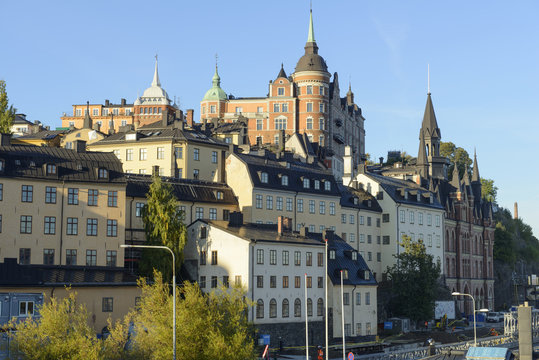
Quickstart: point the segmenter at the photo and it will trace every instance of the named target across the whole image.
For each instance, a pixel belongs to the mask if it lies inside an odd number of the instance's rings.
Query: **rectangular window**
[[[307,281],[306,286],[308,288],[312,288],[312,278],[311,276],[307,276],[306,281]]]
[[[350,242],[355,242],[355,235],[354,233],[350,233],[349,238]]]
[[[75,249],[67,249],[66,252],[66,265],[77,265],[77,250]]]
[[[390,214],[382,214],[382,220],[384,223],[388,223],[390,220]]]
[[[145,204],[141,202],[137,202],[136,205],[136,209],[135,213],[136,217],[142,217],[142,209],[144,208]]]
[[[293,211],[293,199],[291,198],[286,198],[286,210],[289,211]]]
[[[306,266],[312,266],[312,252],[306,252]]]
[[[381,262],[381,253],[379,252],[377,252],[377,262]]]
[[[262,275],[258,275],[257,278],[257,288],[263,288],[263,277]]]
[[[126,149],[126,161],[132,161],[133,159],[133,149]]]
[[[270,288],[276,288],[276,276],[270,276]]]
[[[257,119],[256,122],[256,130],[263,130],[263,119]]]
[[[297,210],[299,213],[303,213],[303,199],[297,199]]]
[[[349,216],[349,222],[350,224],[354,224],[355,222],[355,215],[351,214]]]
[[[212,251],[211,264],[212,265],[218,265],[218,252],[216,251]]]
[[[289,251],[283,250],[282,253],[282,265],[289,265]]]
[[[307,85],[306,88],[306,94],[313,94],[313,86],[311,85]]]
[[[277,196],[276,199],[276,210],[282,211],[283,209],[283,198],[279,196]]]
[[[204,208],[200,207],[196,207],[195,212],[195,219],[203,219],[204,217]]]
[[[315,212],[315,201],[313,200],[309,200],[309,213],[314,214]]]
[[[282,287],[284,288],[288,288],[289,286],[289,280],[288,276],[283,276],[282,279]]]
[[[341,222],[342,224],[346,224],[347,216],[346,214],[341,214]]]
[[[343,304],[346,305],[350,305],[350,297],[349,299],[350,294],[345,292],[344,294],[343,292]]]
[[[299,276],[295,276],[295,288],[300,288],[301,286],[301,277]]]
[[[319,105],[319,112],[323,113],[324,111],[324,103],[320,102]]]
[[[56,203],[56,196],[57,190],[56,192],[56,187],[53,187],[47,186],[46,189],[45,203],[49,203],[54,204]]]
[[[147,160],[147,149],[145,148],[140,148],[139,151],[139,160],[143,161]]]
[[[313,129],[313,119],[309,117],[309,118],[306,119],[306,129],[310,130]],[[309,105],[311,105],[311,109],[312,108],[312,104],[309,103],[309,104],[307,104],[309,109]]]
[[[263,196],[259,194],[256,195],[255,205],[257,209],[262,209]]]
[[[380,218],[377,218],[376,221],[376,226],[379,227],[381,226]]]
[[[436,227],[440,227],[440,224],[441,220],[440,215],[436,215],[435,220]]]
[[[257,264],[264,264],[264,250],[262,249],[257,249]]]
[[[95,250],[86,250],[86,266],[96,266],[97,262],[96,258],[97,256],[97,251]]]
[[[107,250],[106,255],[106,266],[111,267],[116,267],[117,261],[117,251],[115,250]]]
[[[414,224],[415,218],[414,212],[412,211],[410,211],[409,214],[409,220],[410,224]]]
[[[56,230],[56,217],[45,216],[44,221],[44,234],[54,234],[56,233],[55,228]]]
[[[165,157],[165,148],[163,147],[158,147],[157,150],[157,159],[164,159]]]
[[[365,297],[365,305],[370,305],[370,292],[366,292]]]
[[[430,226],[432,225],[432,216],[431,214],[427,214],[427,225]]]
[[[360,225],[364,225],[364,216],[361,216],[359,217]]]
[[[108,207],[117,207],[118,197],[118,192],[116,191],[108,191]]]
[[[46,265],[54,265],[54,249],[44,249],[43,252],[43,264]]]
[[[29,248],[20,248],[19,251],[19,264],[22,265],[28,265],[30,264],[31,254],[31,249]]]
[[[200,151],[198,148],[194,148],[193,151],[193,159],[197,161],[199,161]]]
[[[211,279],[211,288],[217,288],[217,276],[212,276]]]
[[[94,189],[89,189],[88,192],[88,201],[87,205],[90,206],[97,206],[98,202],[98,190]]]
[[[111,297],[103,297],[102,300],[102,312],[113,312],[113,298]]]
[[[267,195],[266,198],[266,209],[268,210],[272,210],[273,208],[273,196]]]
[[[390,243],[390,236],[383,236],[383,244],[385,245],[389,245]]]
[[[20,218],[20,233],[23,234],[31,234],[32,232],[32,216],[24,215],[23,214]]]
[[[275,250],[270,250],[270,265],[277,265],[277,251]]]
[[[365,234],[361,234],[360,233],[359,238],[360,243],[365,243]]]
[[[423,225],[423,213],[419,212],[418,213],[418,223],[419,225]]]
[[[300,266],[301,264],[301,252],[299,251],[295,251],[294,254],[294,263],[296,266]]]
[[[21,201],[24,202],[33,202],[33,186],[31,185],[22,185]]]
[[[280,112],[280,105],[278,103],[274,103],[273,106],[273,112]]]
[[[335,202],[330,202],[330,215],[335,215]]]
[[[242,279],[241,275],[236,275],[235,278],[235,286],[239,286],[238,287],[242,286]]]
[[[217,209],[215,208],[210,208],[209,211],[209,219],[212,220],[217,220]]]
[[[326,210],[325,209],[325,201],[320,201],[319,204],[319,210],[320,214],[326,215],[325,214]]]
[[[212,114],[216,112],[216,106],[214,105],[210,105],[210,113],[212,113]]]
[[[361,305],[361,293],[359,292],[357,293],[356,294],[356,305]]]
[[[108,219],[107,222],[107,237],[116,237],[117,235],[117,229],[118,225],[117,224],[117,220]]]
[[[217,151],[212,151],[211,159],[212,163],[216,164],[218,161],[218,155]]]
[[[19,317],[25,317],[32,316],[34,313],[34,302],[32,301],[19,301]]]
[[[175,158],[178,159],[182,159],[183,157],[183,148],[181,147],[175,147]]]
[[[280,106],[282,106],[282,112],[288,112],[288,103],[284,103]]]
[[[206,265],[207,252],[205,251],[201,251],[200,254],[200,260],[199,258],[200,265]]]
[[[367,254],[367,257],[368,261],[372,261],[372,252],[369,251]]]
[[[87,221],[87,228],[86,235],[89,236],[97,236],[97,234],[98,220],[95,218],[88,218]]]

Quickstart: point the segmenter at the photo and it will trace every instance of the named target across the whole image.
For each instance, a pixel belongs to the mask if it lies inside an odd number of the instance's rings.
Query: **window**
[[[217,209],[215,208],[210,208],[209,211],[209,219],[212,220],[217,220]]]
[[[97,251],[95,250],[87,250],[86,253],[86,266],[96,266],[97,261],[96,260],[96,255]]]
[[[418,223],[419,225],[423,225],[423,213],[419,212],[418,213]]]
[[[257,288],[263,288],[263,277],[262,275],[258,275],[257,278]]]
[[[289,303],[288,299],[283,299],[282,304],[282,317],[285,318],[289,317]]]
[[[116,237],[117,235],[117,220],[107,219],[107,237]]]
[[[388,223],[390,220],[390,214],[382,214],[382,220],[384,223]]]
[[[183,157],[183,147],[175,147],[174,151],[175,153],[175,158],[178,159],[182,159]]]
[[[97,236],[97,232],[98,220],[94,218],[88,218],[87,221],[87,228],[86,235],[89,236]]]
[[[157,159],[164,159],[165,157],[165,151],[164,147],[158,147],[157,150]]]
[[[259,194],[258,195],[257,193],[256,198],[255,204],[257,209],[262,209],[262,206],[263,196]]]
[[[126,161],[132,161],[133,159],[133,149],[126,149]]]
[[[47,164],[46,169],[46,174],[48,175],[52,175],[57,173],[57,169],[55,164]]]
[[[294,302],[294,316],[297,317],[301,317],[301,300],[298,298],[296,298]]]
[[[280,106],[282,106],[282,112],[288,112],[288,103],[284,103]]]
[[[275,250],[270,250],[270,265],[277,265],[277,254],[276,256],[277,251]]]
[[[77,265],[77,250],[75,249],[67,249],[66,252],[66,265]]]
[[[2,231],[2,215],[0,215],[0,234]]]
[[[111,297],[103,297],[102,300],[102,312],[113,312],[113,298]]]
[[[324,86],[319,86],[319,93],[320,95],[324,95]]]
[[[3,184],[0,183],[0,201],[4,200],[3,199]],[[0,161],[0,172],[1,170],[1,166],[2,168],[3,161]]]
[[[76,109],[75,112],[75,116],[79,117],[82,116],[82,110],[80,109]]]
[[[43,252],[43,264],[46,265],[54,265],[54,249],[44,249]]]
[[[193,172],[193,179],[198,179],[199,177],[199,169],[194,169]]]
[[[21,201],[24,202],[32,202],[33,200],[33,186],[31,185],[22,185]]]
[[[117,261],[117,251],[115,250],[107,250],[106,255],[106,266],[111,267],[116,267]]]
[[[28,265],[30,264],[31,254],[31,249],[29,248],[20,248],[19,251],[19,264],[22,265]]]
[[[341,222],[342,224],[346,224],[347,215],[345,214],[341,214]]]
[[[139,160],[143,161],[147,160],[147,149],[145,148],[140,148],[139,151]]]
[[[330,250],[329,253],[329,259],[334,260],[335,258],[335,254],[336,256],[335,250]]]
[[[270,318],[275,318],[277,315],[277,304],[275,299],[271,299],[270,302],[269,314]]]
[[[432,225],[432,216],[431,214],[427,214],[427,225],[430,226]]]
[[[365,295],[365,305],[370,305],[370,292],[366,292]]]
[[[279,196],[277,196],[276,199],[276,210],[282,211],[283,209],[283,198]]]
[[[193,159],[197,161],[199,160],[200,150],[198,148],[194,148],[193,151]]]
[[[301,286],[301,278],[300,276],[296,276],[294,277],[295,283],[295,288],[300,288]]]
[[[306,287],[308,288],[312,288],[312,278],[311,276],[307,276],[306,281]]]
[[[45,215],[44,222],[44,234],[55,234],[56,222],[56,217],[46,216]]]
[[[311,130],[313,129],[313,119],[310,117],[306,119],[306,129]],[[312,108],[312,104],[308,104],[306,105],[311,105]]]
[[[351,242],[355,242],[355,235],[354,233],[350,233],[349,237],[349,241]]]
[[[235,278],[235,286],[242,286],[242,280],[241,275],[236,275]]]
[[[224,276],[223,277],[222,283],[224,287],[229,288],[230,286],[229,280],[229,276],[226,275]]]
[[[324,111],[324,103],[320,102],[319,105],[319,112],[323,113]]]
[[[23,234],[31,234],[32,232],[32,216],[24,215],[23,214],[20,218],[20,233]]]
[[[312,299],[308,298],[307,301],[307,316],[311,316],[311,317],[313,316],[313,312]]]
[[[313,94],[313,86],[311,85],[307,85],[306,88],[306,94]]]
[[[257,119],[256,122],[256,130],[263,130],[263,119]]]
[[[319,210],[320,214],[325,214],[326,210],[325,203],[325,201],[320,201],[319,206]]]
[[[116,191],[108,191],[108,207],[117,207],[118,196],[118,192]]]
[[[210,105],[210,113],[215,113],[216,111],[216,106],[214,105]]]
[[[136,217],[142,217],[142,209],[144,208],[145,204],[141,202],[137,202],[136,205],[136,209],[135,213]]]
[[[262,249],[257,249],[257,264],[264,264],[264,250]]]
[[[285,118],[279,118],[275,119],[275,129],[278,130],[286,130],[287,126],[287,119]]]
[[[300,213],[304,212],[303,211],[303,199],[297,199],[297,211]]]
[[[301,264],[301,252],[299,251],[295,251],[294,254],[294,262],[295,266],[300,266]]]
[[[99,168],[98,171],[98,179],[107,179],[108,177],[108,170],[104,168]]]
[[[211,279],[211,288],[217,288],[217,276],[212,276]]]
[[[350,214],[349,217],[349,222],[350,224],[354,224],[355,222],[355,216],[354,214]]]
[[[343,292],[343,304],[346,305],[350,305],[350,297],[349,299],[350,294],[345,292],[344,294]]]
[[[440,221],[441,223],[440,216],[441,215],[436,215],[435,220],[436,227],[440,227]]]
[[[309,200],[309,213],[314,214],[315,212],[315,201],[313,200]]]
[[[293,210],[292,207],[293,205],[292,198],[286,198],[286,209],[287,211],[291,211]]]
[[[206,265],[206,259],[207,255],[206,251],[201,251],[200,253],[200,257],[199,261],[200,265]]]
[[[276,288],[276,276],[270,276],[270,288]]]
[[[288,276],[283,276],[282,279],[282,287],[284,288],[288,288],[289,286],[289,280]]]
[[[218,252],[216,251],[212,251],[211,264],[212,265],[218,265]]]
[[[414,224],[415,216],[414,212],[412,211],[410,211],[409,214],[409,220],[410,224]]]
[[[19,317],[25,317],[32,316],[34,313],[34,302],[32,301],[19,301]]]
[[[274,103],[273,106],[273,112],[280,112],[280,105],[278,103]]]
[[[98,202],[98,190],[94,189],[89,189],[88,192],[88,201],[87,205],[90,206],[97,206]]]
[[[364,225],[365,224],[364,217],[365,216],[359,216],[359,219],[360,225]]]
[[[383,236],[383,244],[386,245],[390,244],[390,236]]]
[[[283,250],[282,255],[282,265],[289,265],[289,252],[285,250]]]

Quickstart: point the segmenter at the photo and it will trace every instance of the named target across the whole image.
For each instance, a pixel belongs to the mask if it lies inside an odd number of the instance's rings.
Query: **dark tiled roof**
[[[292,154],[287,154],[283,157],[277,160],[274,154],[270,153],[264,156],[249,154],[234,154],[247,165],[253,185],[258,188],[263,188],[274,189],[282,191],[297,191],[307,193],[340,197],[340,193],[336,182],[331,172],[328,171],[315,164],[309,164],[303,163],[293,158]],[[268,175],[268,183],[262,183],[260,179],[260,174],[265,171]],[[281,185],[281,175],[288,175],[288,186]],[[310,181],[310,188],[303,188],[303,178],[308,178]],[[320,190],[314,189],[314,180],[320,180]],[[324,184],[328,180],[331,184],[331,189],[327,191]],[[287,163],[291,164],[288,169]]]
[[[230,205],[238,205],[237,199],[234,194],[231,188],[225,184],[221,183],[200,180],[188,179],[180,179],[161,177],[162,181],[171,185],[176,196],[179,201],[200,202],[216,203]],[[126,174],[127,184],[126,196],[131,197],[145,197],[149,190],[152,180],[150,175],[142,175]],[[217,199],[217,191],[223,192],[223,200]]]
[[[443,207],[433,193],[433,202],[431,205],[429,194],[432,193],[428,190],[411,181],[403,180],[376,174],[374,173],[368,173],[367,176],[379,183],[384,190],[395,202],[404,204],[421,206],[442,209]],[[416,196],[417,192],[421,193],[420,200],[418,203]],[[409,195],[407,200],[405,197],[404,190],[407,190]]]
[[[20,124],[28,124],[33,125],[33,123],[31,121],[27,120],[26,119],[24,115],[20,114],[16,114],[14,119],[13,121],[13,125]]]
[[[36,139],[49,140],[54,138],[60,135],[67,133],[67,131],[63,130],[44,130],[33,134],[24,135],[17,138],[18,139],[24,140],[31,139]]]
[[[346,269],[348,272],[348,279],[343,279],[343,285],[376,285],[377,283],[372,274],[365,261],[359,253],[357,253],[357,260],[352,260],[352,254],[355,250],[341,238],[335,235],[331,236],[328,236],[328,251],[335,250],[335,260],[328,260],[328,274],[333,284],[337,285],[340,284],[340,270]],[[368,280],[365,280],[365,272],[368,272]]]
[[[5,169],[0,176],[11,177],[27,177],[45,179],[51,179],[63,181],[108,182],[121,183],[125,182],[121,163],[114,154],[102,152],[78,152],[69,149],[43,146],[35,146],[15,145],[13,146],[0,146],[0,159],[5,160]],[[55,164],[57,168],[57,175],[46,175],[46,164]],[[108,179],[99,179],[97,169],[104,168],[108,170]]]
[[[232,133],[241,132],[246,126],[246,124],[240,121],[237,122],[227,123],[222,124],[217,127],[212,129],[211,132],[215,134],[219,134]]]
[[[341,192],[341,198],[340,202],[341,206],[347,207],[351,207],[366,210],[378,212],[382,213],[382,209],[375,197],[370,194],[366,191],[362,189],[355,189],[352,187],[347,187],[339,184],[339,188]],[[357,203],[355,203],[354,198],[358,199]]]
[[[18,265],[16,259],[5,258],[4,263],[0,263],[0,286],[19,287],[38,286],[105,286],[121,286],[130,285],[135,286],[137,278],[126,271],[125,269],[116,267],[100,267],[41,265]]]

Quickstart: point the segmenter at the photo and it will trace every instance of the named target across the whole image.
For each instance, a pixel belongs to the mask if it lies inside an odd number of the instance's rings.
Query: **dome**
[[[224,90],[220,87],[220,78],[218,74],[217,66],[216,65],[215,73],[212,79],[212,88],[211,88],[206,92],[202,101],[221,100],[225,100],[227,99],[227,95]]]
[[[155,65],[155,70],[153,80],[151,86],[145,90],[142,96],[135,101],[135,105],[170,105],[170,100],[167,93],[161,86],[158,73],[157,59]]]
[[[315,40],[314,33],[314,28],[313,23],[312,12],[311,10],[310,16],[309,29],[307,42],[305,46],[305,53],[299,60],[296,66],[295,72],[308,71],[320,71],[327,72],[327,66],[325,60],[318,53],[318,47]]]

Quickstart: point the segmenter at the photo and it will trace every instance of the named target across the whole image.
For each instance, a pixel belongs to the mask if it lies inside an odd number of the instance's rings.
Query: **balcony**
[[[333,137],[336,142],[340,144],[344,144],[345,141],[343,136],[339,134],[335,134]]]

